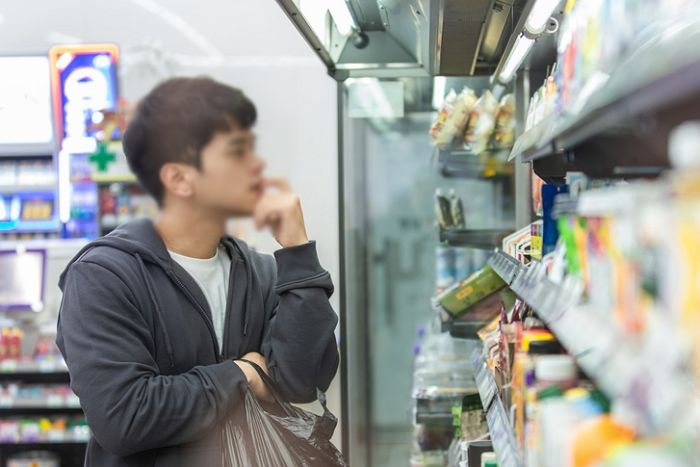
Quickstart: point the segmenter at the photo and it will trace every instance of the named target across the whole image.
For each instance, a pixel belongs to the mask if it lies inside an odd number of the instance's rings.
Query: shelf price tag
[[[44,373],[52,373],[56,371],[56,366],[53,361],[46,360],[44,361],[40,361],[38,366],[39,370],[39,372]]]
[[[62,430],[52,430],[48,432],[48,439],[50,442],[54,442],[58,443],[63,442],[66,440],[67,436],[66,437],[66,432]]]
[[[0,408],[12,408],[14,404],[14,400],[13,397],[7,396],[0,396]]]
[[[2,360],[2,362],[0,362],[0,371],[6,373],[12,373],[17,371],[17,361],[15,360]]]
[[[63,406],[65,402],[63,398],[59,395],[52,394],[52,395],[47,396],[46,403],[47,407],[52,408],[56,408],[61,407]]]

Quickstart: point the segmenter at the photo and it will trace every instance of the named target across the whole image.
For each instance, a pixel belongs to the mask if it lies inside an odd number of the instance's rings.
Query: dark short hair
[[[215,133],[228,131],[234,128],[249,129],[255,124],[257,113],[254,103],[238,89],[205,77],[174,78],[161,83],[142,99],[124,135],[124,150],[130,167],[144,188],[161,205],[165,191],[160,180],[160,170],[167,162],[180,162],[201,169],[201,151],[212,139]]]

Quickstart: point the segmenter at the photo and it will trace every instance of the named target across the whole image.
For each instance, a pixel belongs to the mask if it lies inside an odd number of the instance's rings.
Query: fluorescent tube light
[[[433,109],[438,110],[442,107],[444,101],[446,89],[446,83],[447,79],[443,76],[436,76],[433,80],[433,92],[432,103]]]
[[[328,0],[328,9],[334,21],[339,32],[344,36],[348,36],[352,33],[353,29],[358,29],[351,12],[346,0]]]
[[[524,36],[523,34],[520,34],[516,41],[514,46],[509,55],[499,75],[499,80],[504,84],[509,82],[513,77],[515,73],[522,63],[532,47],[535,41],[535,40]]]
[[[559,4],[561,0],[536,0],[528,16],[525,27],[528,32],[535,35],[542,33],[545,28],[545,26]]]

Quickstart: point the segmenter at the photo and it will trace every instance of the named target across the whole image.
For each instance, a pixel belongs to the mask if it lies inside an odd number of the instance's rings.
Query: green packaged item
[[[459,317],[467,313],[471,307],[484,299],[508,286],[495,271],[488,265],[462,281],[451,287],[437,297],[437,301],[442,307],[446,311],[454,317]]]

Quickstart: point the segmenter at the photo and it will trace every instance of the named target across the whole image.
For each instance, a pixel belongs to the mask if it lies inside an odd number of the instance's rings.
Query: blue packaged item
[[[555,249],[559,234],[557,228],[557,221],[552,215],[556,195],[569,193],[569,186],[565,184],[544,184],[542,188],[543,222],[542,247],[542,254],[545,255],[551,252]]]
[[[455,281],[454,253],[452,248],[440,246],[436,248],[436,287],[439,289],[444,289],[452,285]]]

